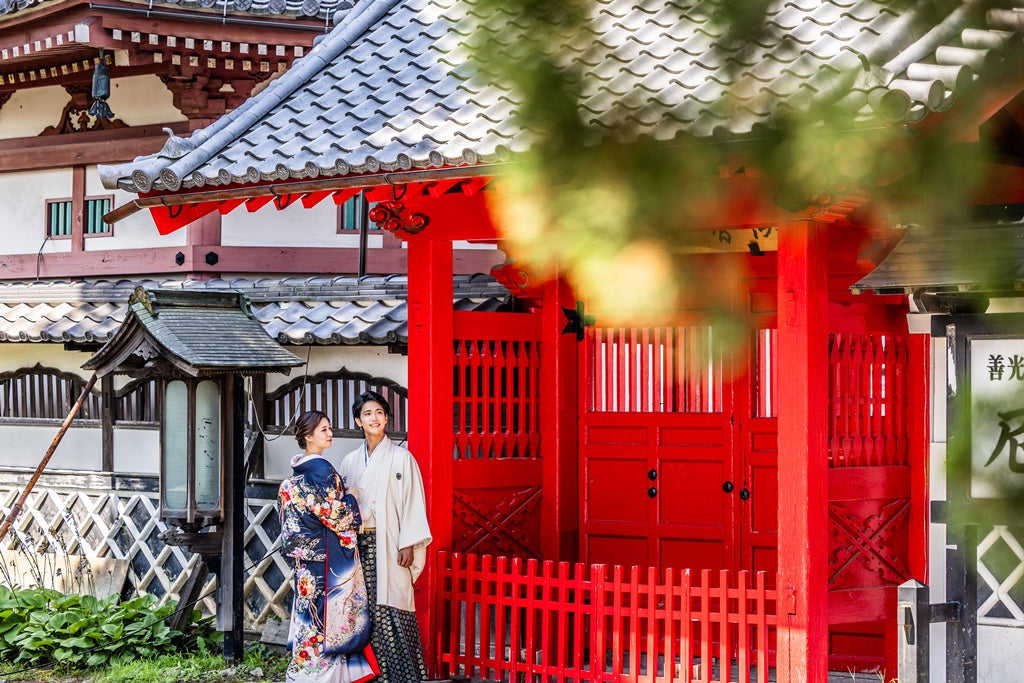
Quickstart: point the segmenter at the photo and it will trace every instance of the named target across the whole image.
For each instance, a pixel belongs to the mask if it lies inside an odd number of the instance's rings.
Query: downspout
[[[362,191],[357,195],[358,199],[355,216],[359,235],[358,267],[357,274],[358,278],[363,278],[366,274],[367,247],[368,245],[368,203],[366,197],[366,192]]]

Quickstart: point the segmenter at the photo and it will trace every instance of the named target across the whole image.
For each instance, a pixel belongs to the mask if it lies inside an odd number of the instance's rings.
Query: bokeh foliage
[[[479,77],[506,88],[518,105],[519,122],[533,144],[510,165],[496,212],[515,256],[545,273],[566,272],[599,311],[629,319],[680,307],[680,297],[699,288],[709,274],[679,256],[693,239],[693,231],[715,227],[714,203],[727,200],[720,177],[737,169],[755,174],[771,201],[791,212],[858,193],[872,196],[872,219],[885,223],[912,223],[933,227],[960,221],[974,189],[984,180],[983,165],[991,156],[983,140],[970,142],[986,74],[978,79],[975,90],[959,94],[953,110],[925,132],[879,110],[878,119],[865,121],[854,87],[873,77],[896,48],[883,45],[853,61],[847,72],[837,72],[827,92],[763,103],[774,114],[748,133],[690,136],[644,123],[644,92],[625,93],[620,110],[596,119],[583,103],[598,86],[587,67],[616,46],[583,43],[602,5],[594,0],[476,0],[472,14],[475,23],[469,41]],[[743,70],[744,53],[751,45],[781,40],[777,25],[764,21],[772,3],[764,0],[661,3],[637,1],[646,8],[667,7],[702,17],[720,34],[708,58],[726,69]],[[907,34],[922,34],[956,11],[982,18],[989,3],[962,3],[949,0],[898,0],[886,4],[907,19]],[[728,93],[708,106],[727,120],[738,101]]]

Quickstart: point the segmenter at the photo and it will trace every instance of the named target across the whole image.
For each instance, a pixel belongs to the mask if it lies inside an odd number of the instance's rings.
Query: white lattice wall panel
[[[995,526],[982,536],[978,546],[978,612],[979,622],[1002,625],[1024,626],[1024,541],[1024,527]]]
[[[3,547],[31,554],[48,553],[110,557],[129,560],[128,590],[138,594],[154,594],[162,600],[177,599],[188,576],[202,558],[179,547],[166,545],[159,536],[168,527],[158,519],[158,503],[154,494],[115,492],[90,492],[37,488],[32,491],[11,531],[3,542]],[[259,630],[269,615],[288,620],[291,604],[291,567],[280,555],[280,528],[274,501],[249,499],[246,506],[245,561],[246,579],[244,589],[247,628]],[[216,607],[214,596],[218,578],[211,575],[203,592],[201,611],[212,615]],[[0,488],[0,506],[5,517],[22,493],[20,489]]]

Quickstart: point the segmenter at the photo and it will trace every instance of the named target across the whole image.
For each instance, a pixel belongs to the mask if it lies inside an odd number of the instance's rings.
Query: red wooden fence
[[[567,680],[600,683],[724,683],[730,681],[768,681],[776,620],[777,592],[768,589],[765,573],[758,573],[752,586],[747,572],[701,571],[698,582],[689,570],[666,569],[660,578],[656,568],[589,566],[440,552],[438,556],[439,593],[435,640],[438,672],[443,676],[461,675],[511,683],[547,683]]]

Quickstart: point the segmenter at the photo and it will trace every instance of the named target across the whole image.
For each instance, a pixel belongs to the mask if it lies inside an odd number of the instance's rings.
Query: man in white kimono
[[[413,583],[424,569],[426,549],[432,537],[427,521],[423,481],[417,463],[410,452],[391,441],[384,432],[392,411],[388,403],[379,393],[368,391],[359,396],[353,406],[353,417],[364,433],[365,439],[362,445],[345,456],[339,469],[342,479],[358,499],[363,525],[358,537],[359,551],[371,607],[372,632],[371,643],[381,670],[381,679],[390,683],[414,683],[427,678],[415,610]]]

